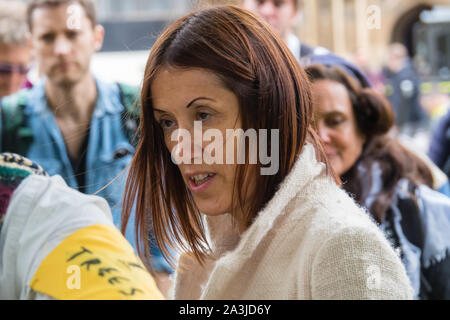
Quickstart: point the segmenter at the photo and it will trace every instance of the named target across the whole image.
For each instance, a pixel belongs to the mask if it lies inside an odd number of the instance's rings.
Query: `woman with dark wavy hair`
[[[148,229],[152,226],[158,245],[165,251],[173,240],[185,251],[179,258],[173,294],[174,299],[411,299],[412,290],[401,262],[379,229],[339,186],[329,166],[311,123],[312,116],[311,93],[307,77],[281,39],[264,23],[247,11],[234,6],[219,6],[192,13],[179,19],[164,32],[153,47],[146,67],[142,93],[141,117],[138,147],[129,172],[123,215],[124,229],[132,208],[136,204],[136,225],[140,255],[148,255]]]
[[[371,215],[385,233],[388,239],[401,256],[414,289],[416,298],[443,299],[450,299],[450,259],[448,255],[450,246],[450,201],[448,197],[431,189],[433,182],[432,174],[423,161],[387,134],[395,122],[393,112],[388,101],[377,93],[358,76],[358,71],[339,61],[333,65],[311,65],[305,68],[311,81],[314,100],[314,119],[326,153],[335,172],[341,177],[343,188],[351,194],[357,202],[368,209]],[[317,61],[326,61],[321,58]]]

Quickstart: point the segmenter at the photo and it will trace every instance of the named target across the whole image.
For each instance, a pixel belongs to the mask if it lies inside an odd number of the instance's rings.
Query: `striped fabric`
[[[0,233],[10,201],[15,190],[25,178],[32,174],[35,174],[47,176],[47,174],[42,167],[28,159],[16,154],[6,153],[1,153],[0,156]]]

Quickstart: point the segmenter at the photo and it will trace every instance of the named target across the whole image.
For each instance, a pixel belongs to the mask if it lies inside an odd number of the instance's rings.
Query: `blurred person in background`
[[[337,66],[329,65],[312,65],[305,68],[312,82],[314,117],[326,153],[334,170],[341,178],[344,189],[352,195],[357,202],[368,210],[372,218],[377,222],[391,244],[400,255],[415,291],[415,298],[428,299],[450,299],[450,255],[450,198],[429,188],[434,184],[432,174],[425,163],[395,140],[387,135],[394,122],[394,115],[388,101],[371,88],[360,83],[354,75],[356,68],[349,69],[347,65],[337,64]]]
[[[407,48],[402,43],[394,43],[389,46],[386,61],[386,65],[383,70],[386,88],[386,95],[394,109],[395,113],[395,123],[400,132],[413,137],[419,130],[428,128],[428,116],[422,107],[420,101],[420,79],[415,71],[408,54]]]
[[[433,132],[430,143],[430,148],[428,154],[437,166],[443,170],[450,179],[450,107],[447,113],[439,120]]]
[[[28,29],[26,21],[26,7],[22,2],[16,1],[0,1],[0,98],[13,94],[23,87],[27,87],[31,86],[26,77],[29,70],[32,56]]]
[[[367,77],[373,88],[379,93],[384,95],[385,91],[385,86],[384,82],[385,82],[383,73],[382,68],[376,68],[370,64],[370,61],[367,49],[362,48],[358,48],[353,56],[353,61],[357,67],[361,69]]]
[[[259,16],[269,23],[288,46],[299,62],[302,57],[312,54],[321,54],[326,53],[329,51],[322,47],[312,47],[302,42],[294,33],[294,29],[300,20],[301,10],[303,5],[302,0],[241,0],[241,6],[246,9],[251,11]]]
[[[85,195],[69,187],[60,176],[51,177],[37,164],[18,155],[6,153],[1,153],[0,159],[0,300],[51,300],[55,299],[70,300],[122,300],[163,299],[162,295],[159,291],[153,279],[120,232],[114,225],[109,207],[105,200],[100,197]]]
[[[92,55],[101,49],[104,36],[104,28],[97,23],[94,0],[31,0],[28,5],[27,16],[32,43],[40,70],[44,76],[32,89],[23,90],[12,96],[5,97],[0,103],[2,110],[1,151],[21,154],[38,163],[51,175],[61,175],[69,186],[87,194],[97,194],[107,200],[112,209],[114,223],[119,227],[121,220],[121,203],[126,180],[126,169],[134,154],[134,139],[139,117],[137,107],[138,89],[119,83],[109,83],[101,81],[92,75],[90,68]],[[166,286],[169,275],[172,270],[163,258],[158,248],[152,246],[153,257],[152,261],[156,279]],[[127,240],[136,247],[135,232],[132,228],[128,228],[125,233]]]
[[[430,116],[430,127],[433,131],[440,119],[444,117],[450,109],[450,94],[442,92],[436,88],[434,88],[431,93],[422,96],[421,103],[423,107]]]

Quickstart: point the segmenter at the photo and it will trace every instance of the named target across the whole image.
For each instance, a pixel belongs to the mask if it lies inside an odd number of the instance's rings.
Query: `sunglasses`
[[[25,75],[29,72],[30,68],[29,66],[25,65],[16,65],[5,63],[0,63],[0,76],[9,76],[14,73],[18,73],[21,75]]]

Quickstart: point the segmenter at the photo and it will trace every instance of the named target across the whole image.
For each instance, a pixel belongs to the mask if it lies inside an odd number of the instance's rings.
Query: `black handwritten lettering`
[[[86,265],[86,267],[88,271],[90,270],[90,266],[92,265],[96,265],[101,264],[101,260],[97,259],[94,259],[86,261],[81,264],[81,267],[85,265]]]
[[[140,292],[143,293],[143,291],[139,289],[133,288],[132,288],[130,292],[131,293],[128,293],[122,290],[118,292],[126,296],[134,296],[136,292]]]
[[[73,260],[79,256],[85,253],[87,253],[91,254],[93,253],[89,250],[83,247],[81,247],[82,249],[82,251],[77,253],[71,257],[71,258],[66,261],[69,262]]]
[[[119,283],[120,285],[121,280],[130,281],[129,279],[122,277],[112,277],[114,278],[110,278],[108,281],[109,283],[113,285],[115,283]]]
[[[108,274],[112,272],[117,272],[118,270],[114,268],[100,268],[98,272],[98,274],[100,277],[104,277],[104,276],[107,272]]]
[[[135,263],[128,263],[129,266],[141,269],[145,269],[140,265]]]

